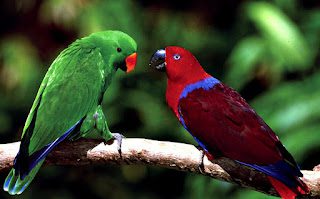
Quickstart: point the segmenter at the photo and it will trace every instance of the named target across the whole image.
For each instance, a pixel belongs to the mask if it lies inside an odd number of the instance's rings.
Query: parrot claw
[[[113,140],[117,140],[118,146],[117,144],[117,149],[120,155],[120,157],[122,157],[122,153],[121,149],[122,145],[122,139],[126,137],[119,133],[112,133],[113,137]]]
[[[202,148],[200,149],[198,148],[201,154],[200,161],[199,166],[198,164],[198,169],[201,174],[204,174],[205,173],[204,170],[205,172],[204,161],[205,152]]]
[[[200,162],[198,168],[199,172],[203,174],[205,173],[204,158],[204,156],[207,156],[208,160],[210,161],[214,160],[214,156],[208,152],[208,151],[204,149],[200,146],[196,146],[196,147],[200,152],[201,153]]]

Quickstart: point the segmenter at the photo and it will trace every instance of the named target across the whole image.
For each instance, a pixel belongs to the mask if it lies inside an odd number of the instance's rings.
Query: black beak
[[[125,72],[127,71],[127,68],[125,62],[124,61],[120,63],[115,66]]]
[[[164,71],[166,70],[166,66],[165,59],[166,54],[164,49],[159,49],[161,50],[157,50],[153,55],[150,60],[149,66],[154,68],[158,70],[159,71]]]

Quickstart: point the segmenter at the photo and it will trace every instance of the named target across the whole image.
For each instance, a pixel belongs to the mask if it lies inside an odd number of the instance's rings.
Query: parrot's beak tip
[[[149,66],[154,68],[158,70],[159,71],[165,71],[166,69],[166,64],[165,59],[166,53],[164,49],[159,49],[161,50],[157,50],[153,55],[150,60]]]
[[[126,58],[125,60],[126,64],[126,73],[128,73],[134,70],[135,67],[137,62],[137,53],[135,53],[137,52],[133,53],[127,57]]]

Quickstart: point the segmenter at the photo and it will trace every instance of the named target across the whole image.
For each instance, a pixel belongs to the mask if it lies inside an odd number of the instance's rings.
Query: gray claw
[[[205,170],[204,165],[204,161],[205,151],[204,150],[200,150],[201,152],[200,164],[199,164],[198,168],[201,174],[202,173],[203,174]]]
[[[200,162],[198,166],[198,168],[199,172],[203,174],[205,173],[204,170],[205,172],[204,163],[204,157],[206,153],[205,149],[201,148],[203,147],[198,146],[196,147],[201,153]]]
[[[119,133],[112,133],[113,137],[114,140],[118,140],[117,141],[118,144],[117,149],[119,153],[121,158],[122,158],[122,153],[121,149],[122,145],[122,139],[126,137]]]

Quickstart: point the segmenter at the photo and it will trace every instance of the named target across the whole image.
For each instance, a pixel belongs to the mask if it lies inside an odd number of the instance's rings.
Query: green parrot
[[[28,186],[35,176],[50,151],[58,144],[66,139],[74,140],[93,132],[98,132],[105,141],[113,139],[118,139],[118,148],[120,149],[122,135],[111,133],[109,129],[103,112],[101,106],[103,96],[118,68],[128,72],[135,68],[137,57],[137,43],[128,35],[119,31],[104,31],[95,33],[74,42],[67,48],[63,50],[53,62],[47,72],[42,82],[26,121],[22,135],[20,149],[14,161],[14,166],[5,180],[3,189],[12,195],[21,194]]]

